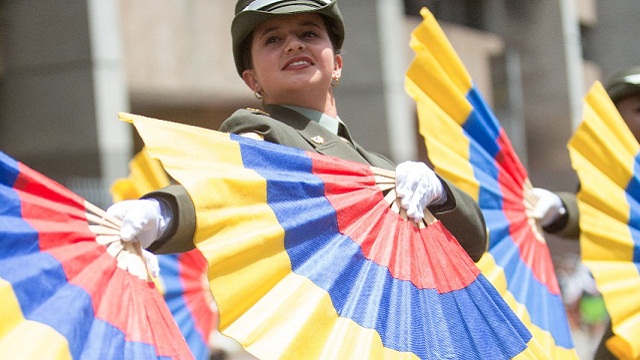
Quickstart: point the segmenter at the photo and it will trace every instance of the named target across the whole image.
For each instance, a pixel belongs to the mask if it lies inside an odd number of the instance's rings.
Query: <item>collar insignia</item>
[[[259,109],[253,108],[248,108],[250,107],[246,108],[246,109],[256,114],[262,115],[269,116],[271,115],[267,112]]]
[[[317,135],[319,136],[315,136],[309,139],[311,140],[311,141],[319,145],[323,145],[325,143],[325,139],[321,136]]]

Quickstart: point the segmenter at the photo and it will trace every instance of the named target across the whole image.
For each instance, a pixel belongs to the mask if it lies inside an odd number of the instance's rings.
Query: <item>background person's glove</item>
[[[542,188],[533,188],[532,193],[537,200],[532,214],[533,218],[537,219],[542,227],[548,226],[567,212],[561,199],[557,194]]]
[[[122,221],[122,225],[120,231],[120,236],[123,241],[139,241],[142,247],[146,249],[156,240],[161,237],[165,228],[170,221],[170,215],[163,212],[159,201],[152,199],[143,199],[139,200],[127,200],[113,204],[107,210],[107,214],[116,218]]]
[[[412,221],[417,222],[421,221],[424,216],[424,209],[428,206],[434,204],[443,204],[446,200],[446,193],[440,180],[433,171],[425,163],[408,161],[400,164],[396,167],[396,192],[398,197],[401,201],[401,207],[406,210],[408,216]]]

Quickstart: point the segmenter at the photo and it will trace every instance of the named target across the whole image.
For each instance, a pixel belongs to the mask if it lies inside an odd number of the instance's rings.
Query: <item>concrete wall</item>
[[[593,30],[586,33],[585,40],[585,50],[587,58],[593,61],[601,66],[603,79],[610,77],[616,72],[624,68],[640,64],[640,48],[639,44],[640,34],[640,5],[637,0],[597,0],[597,13],[598,21]]]
[[[196,0],[192,1],[174,0],[164,1],[160,7],[154,0],[120,0],[120,16],[122,20],[123,41],[128,88],[134,102],[144,101],[168,104],[173,103],[200,104],[223,104],[241,99],[252,99],[253,95],[246,87],[236,72],[232,57],[230,27],[235,5],[235,0]]]
[[[244,107],[259,107],[259,103],[237,74],[232,58],[230,28],[236,0],[196,0],[192,1],[176,0],[164,1],[160,7],[155,0],[119,0],[127,85],[130,95],[130,111],[137,114],[216,129],[236,109]],[[134,134],[134,150],[138,150],[143,146],[139,136]]]
[[[126,111],[128,107],[120,60],[121,55],[117,27],[117,12],[113,2],[101,0],[72,0],[54,4],[32,0],[1,2],[0,7],[2,28],[3,72],[0,84],[0,149],[33,168],[59,181],[64,181],[72,176],[112,179],[127,174],[126,161],[130,156],[130,133],[127,126],[117,121],[117,111]]]
[[[503,36],[508,46],[517,50],[521,60],[523,109],[524,112],[529,174],[534,185],[558,190],[574,190],[577,183],[570,165],[570,161],[566,145],[572,131],[568,81],[566,69],[566,57],[563,39],[562,21],[559,0],[544,0],[533,2],[518,2],[508,6],[506,29]]]
[[[390,156],[390,141],[387,137],[386,114],[386,105],[384,99],[384,87],[382,74],[383,66],[380,54],[383,49],[378,28],[379,22],[375,2],[366,0],[354,0],[340,3],[340,8],[345,20],[345,40],[342,53],[343,61],[343,71],[341,81],[336,90],[338,111],[341,118],[348,126],[352,135],[356,141],[368,149]]]
[[[55,176],[60,177],[69,172],[86,175],[99,173],[99,163],[97,159],[97,135],[94,114],[95,110],[92,80],[91,46],[89,35],[86,0],[67,1],[68,6],[52,7],[40,1],[21,1],[3,2],[1,12],[3,19],[3,39],[5,62],[5,71],[0,88],[0,149],[21,160]]]
[[[0,3],[0,149],[58,179],[69,175],[111,178],[126,171],[126,160],[135,147],[130,144],[135,137],[129,127],[122,127],[115,119],[116,112],[129,110],[147,115],[217,128],[218,124],[238,107],[259,105],[237,75],[232,62],[229,28],[236,0],[168,0],[159,5],[151,0],[72,0],[52,6],[35,0],[18,0]],[[511,128],[511,120],[522,118],[522,127],[511,137],[529,169],[534,184],[560,190],[573,190],[577,181],[570,166],[566,143],[572,133],[576,87],[572,74],[579,70],[585,75],[581,91],[585,91],[593,81],[640,60],[637,0],[575,0],[576,15],[587,27],[582,42],[588,62],[577,70],[569,65],[562,6],[569,0],[512,1],[493,0],[485,2],[487,9],[481,16],[490,33],[453,26],[445,30],[486,98],[492,103],[492,79],[487,68],[487,56],[503,50],[517,67],[508,75],[514,90],[521,86],[521,109],[511,110],[504,127]],[[417,23],[403,19],[402,0],[349,0],[340,3],[345,18],[347,35],[343,54],[345,65],[344,76],[337,90],[340,115],[347,124],[358,142],[397,161],[419,158],[423,144],[416,134],[412,102],[403,92],[403,74],[412,57],[408,44],[410,32]]]

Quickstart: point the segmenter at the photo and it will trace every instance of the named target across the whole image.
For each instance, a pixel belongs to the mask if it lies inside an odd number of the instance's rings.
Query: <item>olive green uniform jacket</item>
[[[366,151],[351,139],[345,127],[339,131],[340,137],[295,111],[284,107],[266,105],[264,111],[249,109],[238,110],[222,124],[220,131],[239,134],[248,133],[256,133],[262,135],[266,141],[315,152],[391,170],[395,170],[395,165],[383,156]],[[472,259],[478,261],[487,248],[487,234],[484,218],[477,204],[470,196],[446,181],[442,179],[447,195],[447,201],[443,204],[428,208],[456,238]],[[167,232],[147,249],[155,253],[170,253],[187,251],[194,248],[193,240],[196,224],[195,208],[190,198],[183,186],[174,185],[145,196],[164,200],[172,209],[172,213],[176,215],[172,220]]]

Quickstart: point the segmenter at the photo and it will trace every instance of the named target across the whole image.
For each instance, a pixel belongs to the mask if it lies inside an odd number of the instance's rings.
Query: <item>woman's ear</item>
[[[242,74],[242,78],[245,83],[253,92],[258,92],[259,94],[262,90],[255,76],[254,70],[250,69],[246,69],[248,70],[244,70]]]
[[[334,63],[333,78],[337,80],[339,80],[341,76],[341,72],[343,65],[342,58],[340,54],[336,54],[335,56]]]

